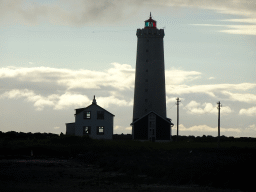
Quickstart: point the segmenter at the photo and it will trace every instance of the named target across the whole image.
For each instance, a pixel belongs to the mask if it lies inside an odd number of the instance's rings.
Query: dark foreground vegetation
[[[208,136],[204,136],[199,138],[191,136],[189,137],[179,137],[178,142],[158,143],[133,141],[131,140],[115,140],[111,141],[97,140],[90,139],[89,137],[83,137],[49,134],[20,134],[13,131],[8,133],[0,133],[0,159],[4,160],[9,159],[45,159],[49,158],[66,159],[75,159],[81,163],[95,165],[104,172],[114,172],[123,173],[122,175],[114,176],[110,180],[122,183],[130,182],[134,185],[139,184],[150,184],[155,183],[161,185],[174,185],[178,186],[185,185],[194,185],[205,186],[224,189],[238,189],[244,191],[254,191],[254,174],[256,170],[256,142],[254,138],[221,138],[220,146],[218,147],[216,138]],[[6,176],[0,174],[0,180]]]

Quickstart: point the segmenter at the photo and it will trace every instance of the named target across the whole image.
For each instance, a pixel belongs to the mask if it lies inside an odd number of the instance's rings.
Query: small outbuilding
[[[171,127],[174,125],[169,118],[164,118],[159,115],[153,111],[150,111],[150,112],[146,114],[140,118],[131,123],[132,129],[132,139],[137,140],[148,140],[153,142],[157,141],[161,142],[162,141],[170,141],[171,139]]]
[[[95,139],[108,139],[112,140],[113,138],[113,133],[114,115],[108,111],[98,105],[94,95],[94,98],[92,104],[87,107],[83,108],[75,109],[76,110],[75,117],[75,122],[73,123],[66,123],[66,134],[69,135],[73,135],[80,136],[87,135],[92,138]]]

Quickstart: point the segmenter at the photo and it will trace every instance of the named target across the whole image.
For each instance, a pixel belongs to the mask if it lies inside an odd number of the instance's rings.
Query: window
[[[91,119],[91,112],[89,111],[85,111],[84,114],[84,119]]]
[[[147,21],[149,22],[145,22],[145,27],[156,27],[156,23],[155,22],[151,22]]]
[[[100,135],[104,135],[104,127],[102,126],[98,126],[97,129],[97,134]]]
[[[146,72],[148,72],[148,69],[146,69]]]
[[[146,48],[146,52],[149,52],[148,48],[147,50]]]
[[[148,92],[148,89],[145,89],[145,92]]]
[[[145,82],[148,82],[148,79],[146,79]]]
[[[149,101],[147,100],[149,99],[145,99],[145,102]]]
[[[148,62],[148,59],[145,61]]]
[[[145,112],[147,112],[147,109],[145,109]]]
[[[154,129],[152,129],[152,135],[154,135]]]
[[[91,127],[89,126],[84,126],[83,129],[83,135],[86,135],[91,133]]]
[[[104,119],[104,111],[97,111],[97,119]]]

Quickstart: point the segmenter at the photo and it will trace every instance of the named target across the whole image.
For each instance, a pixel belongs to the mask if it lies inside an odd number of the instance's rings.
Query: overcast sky
[[[217,136],[218,119],[216,106],[218,101],[222,102],[221,115],[221,135],[240,137],[256,137],[256,0],[100,0],[0,0],[0,115],[1,131],[65,133],[65,123],[74,122],[74,109],[89,106],[95,94],[98,105],[115,114],[114,121],[114,133],[131,133],[135,71],[137,42],[136,29],[144,27],[144,22],[149,16],[150,10],[159,30],[164,28],[165,32],[164,43],[167,108],[167,115],[175,125],[171,131],[176,134],[177,116],[176,112],[175,97],[181,97],[179,135],[210,135]]]

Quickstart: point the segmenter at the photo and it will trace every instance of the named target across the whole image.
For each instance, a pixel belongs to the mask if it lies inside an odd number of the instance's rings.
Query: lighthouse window
[[[145,27],[149,27],[150,26],[150,22],[146,22],[145,25]]]
[[[145,27],[156,27],[156,23],[152,22],[145,22]]]

